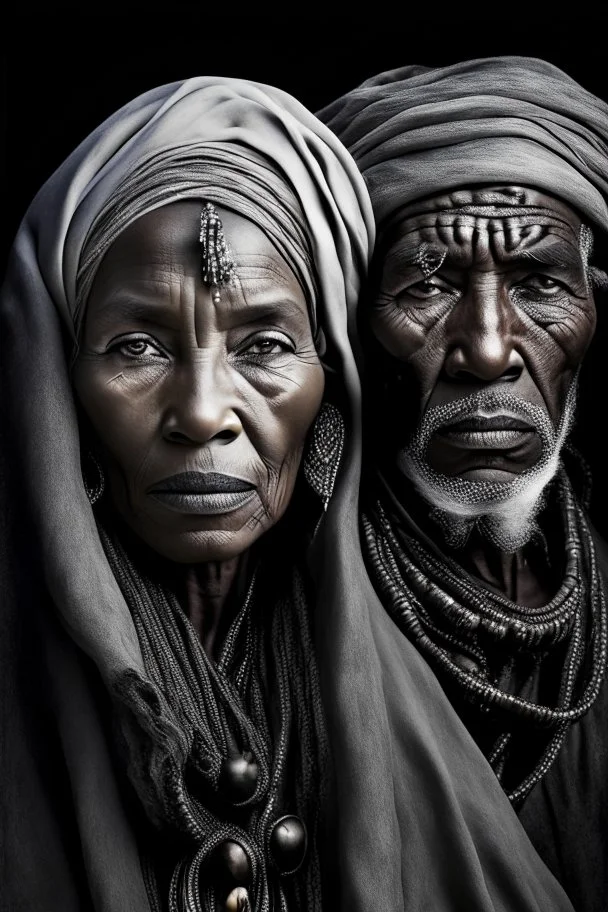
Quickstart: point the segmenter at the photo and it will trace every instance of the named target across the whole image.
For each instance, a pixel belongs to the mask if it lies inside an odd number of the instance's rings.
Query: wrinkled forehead
[[[500,222],[547,225],[578,238],[582,219],[572,208],[558,198],[536,189],[518,186],[492,186],[478,187],[474,186],[437,194],[408,204],[398,211],[385,233],[386,240],[393,240],[406,233],[433,226],[448,226],[452,224],[475,224],[479,226],[497,227]]]
[[[437,256],[461,260],[463,265],[480,258],[514,259],[521,255],[528,256],[535,250],[553,248],[555,256],[566,265],[578,266],[588,259],[592,237],[588,228],[582,224],[580,216],[561,200],[535,188],[493,185],[481,187],[477,186],[441,193],[410,203],[399,211],[381,240],[380,248],[386,264],[396,257],[400,260],[407,255],[415,261],[422,248],[429,254],[432,246]]]

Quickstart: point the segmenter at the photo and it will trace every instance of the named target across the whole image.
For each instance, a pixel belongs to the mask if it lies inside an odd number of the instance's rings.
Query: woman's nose
[[[211,360],[201,360],[181,367],[169,385],[168,400],[164,411],[162,433],[167,441],[189,445],[202,445],[214,440],[228,443],[238,437],[243,429],[238,409],[239,402],[234,384],[230,381],[230,372]]]
[[[448,326],[448,347],[444,365],[444,372],[451,380],[469,383],[489,383],[499,380],[516,380],[522,373],[524,362],[515,345],[515,324],[517,317],[509,301],[503,298],[500,289],[488,285],[484,288],[471,289],[453,310]]]

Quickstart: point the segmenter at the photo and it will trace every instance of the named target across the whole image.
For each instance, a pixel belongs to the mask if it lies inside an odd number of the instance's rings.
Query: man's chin
[[[447,477],[457,477],[464,480],[474,482],[510,482],[514,480],[531,466],[519,467],[515,468],[499,466],[476,465]]]
[[[538,466],[543,454],[539,435],[529,435],[525,445],[515,448],[498,448],[494,449],[470,447],[468,450],[447,445],[439,446],[434,439],[426,452],[426,460],[431,471],[448,478],[458,478],[474,481],[510,481]]]

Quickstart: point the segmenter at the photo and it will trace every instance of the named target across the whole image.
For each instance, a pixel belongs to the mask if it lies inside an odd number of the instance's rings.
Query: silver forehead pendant
[[[220,299],[220,293],[219,286],[234,282],[235,272],[235,264],[224,234],[222,222],[213,204],[206,202],[203,207],[201,214],[199,240],[201,246],[202,274],[203,282],[211,288],[214,303],[218,303]]]

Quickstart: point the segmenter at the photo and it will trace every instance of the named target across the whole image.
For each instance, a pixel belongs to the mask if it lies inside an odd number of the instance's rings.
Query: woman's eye
[[[567,291],[566,287],[559,281],[549,276],[541,274],[532,274],[517,285],[526,292],[550,297]]]
[[[142,338],[132,338],[118,341],[111,346],[110,350],[132,359],[143,359],[149,357],[167,357],[159,346],[148,339]]]
[[[267,356],[285,353],[294,351],[294,345],[288,337],[280,333],[267,334],[257,336],[249,340],[243,345],[240,351],[259,356]]]

